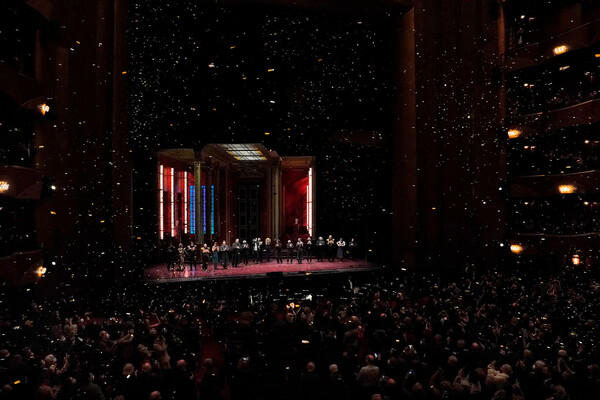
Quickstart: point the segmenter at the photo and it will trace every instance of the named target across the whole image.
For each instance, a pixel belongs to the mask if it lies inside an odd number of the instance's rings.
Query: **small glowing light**
[[[528,87],[529,85],[530,84],[526,83],[525,82],[524,87]]]
[[[39,266],[36,271],[36,272],[38,275],[39,276],[43,276],[47,271],[47,269],[45,267],[41,266]]]
[[[589,140],[585,140],[584,142],[585,144],[589,144],[591,142]]]
[[[578,255],[573,255],[572,258],[572,264],[575,265],[579,265],[580,263],[580,259]]]
[[[572,185],[560,185],[558,188],[560,193],[565,194],[573,193],[576,189],[576,187]]]
[[[127,73],[127,71],[122,71],[122,75],[126,75]]]
[[[50,188],[52,190],[56,190],[56,186],[55,185],[51,185]]]
[[[520,17],[521,19],[525,19],[526,17],[526,15],[521,15]]]
[[[585,201],[584,204],[584,205],[588,206],[586,205],[589,205],[589,202]]]
[[[52,215],[56,215],[56,212],[54,211],[50,211],[51,216]]]
[[[564,67],[560,67],[559,70],[559,71],[563,71],[568,69],[571,67],[569,66],[562,66]]]
[[[553,50],[554,55],[559,55],[564,53],[568,51],[569,47],[566,45],[562,45],[555,47]]]
[[[517,244],[514,244],[510,246],[510,249],[512,253],[519,254],[523,251],[523,247],[522,246]]]
[[[508,131],[508,135],[509,139],[513,139],[518,137],[521,136],[522,132],[518,129],[511,129]]]
[[[38,105],[38,108],[41,114],[44,115],[50,111],[50,107],[46,104],[45,103]]]
[[[276,70],[273,68],[269,69],[268,68],[268,72],[273,72]]]
[[[598,53],[594,55],[596,59],[597,58],[600,58],[600,53],[599,55]]]
[[[270,135],[270,132],[265,132],[264,135],[266,135],[266,136]]]
[[[4,192],[10,189],[10,184],[6,181],[0,181],[0,192]]]

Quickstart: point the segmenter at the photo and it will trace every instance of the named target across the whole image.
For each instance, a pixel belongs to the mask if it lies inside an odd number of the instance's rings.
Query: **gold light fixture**
[[[50,111],[50,108],[48,104],[44,103],[39,105],[38,104],[38,109],[42,115],[43,116]]]
[[[558,188],[560,193],[563,194],[568,194],[572,193],[577,189],[575,186],[571,185],[560,185]]]
[[[579,255],[573,255],[571,260],[573,265],[578,265],[580,264],[580,260]]]
[[[520,245],[516,244],[512,244],[510,247],[511,252],[515,254],[519,254],[523,251],[523,247]]]
[[[568,51],[569,47],[566,45],[559,45],[561,46],[557,46],[553,49],[553,53],[555,56],[558,55],[562,54]]]
[[[513,139],[518,137],[521,136],[522,133],[521,130],[517,129],[512,129],[508,130],[508,135],[509,139]]]

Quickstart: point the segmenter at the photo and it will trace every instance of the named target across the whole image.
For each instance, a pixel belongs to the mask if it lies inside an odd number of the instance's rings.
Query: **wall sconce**
[[[566,45],[562,45],[558,46],[553,49],[553,53],[555,56],[558,55],[562,54],[568,51],[569,47]]]
[[[568,194],[572,193],[577,189],[575,186],[571,185],[560,185],[558,188],[560,193],[563,194]]]
[[[516,244],[512,244],[510,247],[511,252],[515,254],[519,254],[523,251],[523,247],[520,245]]]

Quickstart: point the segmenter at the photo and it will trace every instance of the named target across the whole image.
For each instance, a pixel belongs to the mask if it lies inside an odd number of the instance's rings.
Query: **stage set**
[[[164,251],[169,244],[186,246],[193,241],[199,249],[205,242],[211,247],[216,241],[220,246],[224,240],[229,246],[237,239],[246,240],[251,247],[253,238],[272,239],[278,238],[285,244],[290,239],[294,244],[299,236],[305,242],[308,237],[327,236],[325,232],[317,233],[315,209],[315,159],[311,156],[283,157],[259,144],[208,144],[198,152],[191,149],[175,149],[163,150],[157,153],[156,189],[157,215],[157,237],[159,250]],[[357,261],[329,262],[318,262],[309,263],[278,264],[274,263],[250,265],[233,269],[213,271],[211,261],[209,271],[202,271],[199,262],[199,270],[193,271],[167,271],[166,264],[159,264],[146,268],[146,279],[155,280],[219,278],[264,275],[268,273],[307,273],[372,268],[371,264]]]

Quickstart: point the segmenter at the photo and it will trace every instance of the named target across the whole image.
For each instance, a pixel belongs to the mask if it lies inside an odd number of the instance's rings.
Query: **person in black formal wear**
[[[224,269],[228,269],[229,260],[229,256],[230,246],[228,245],[227,244],[226,240],[223,240],[222,244],[219,249],[221,262]]]
[[[248,264],[248,260],[249,256],[250,248],[247,242],[247,240],[243,240],[241,248],[241,251],[242,263],[247,266]]]
[[[280,264],[281,262],[282,264],[282,244],[280,240],[281,239],[275,239],[275,244],[274,246],[275,250],[276,262]]]
[[[357,247],[358,245],[354,238],[352,238],[348,245],[350,260],[352,260],[357,257]]]
[[[261,239],[257,238],[254,238],[253,240],[252,247],[254,262],[255,264],[259,263],[260,255],[260,250],[261,252],[259,241]]]
[[[232,251],[232,266],[233,268],[238,267],[240,261],[241,253],[242,248],[239,239],[235,239],[235,240],[231,247]]]
[[[174,270],[175,268],[175,263],[177,259],[177,250],[174,245],[170,243],[167,248],[166,252],[167,264],[167,270]]]
[[[305,245],[305,259],[306,257],[308,263],[311,263],[313,254],[313,245],[312,238],[309,236]]]
[[[271,253],[271,247],[272,245],[271,240],[270,238],[266,238],[264,244],[264,249],[265,259],[267,263],[270,263]]]
[[[204,243],[203,247],[201,249],[201,253],[202,269],[207,272],[208,267],[208,263],[210,259],[211,255],[211,252],[209,246],[208,248],[208,244]]]
[[[322,262],[324,253],[326,247],[326,243],[324,239],[320,236],[316,242],[316,255],[317,261]]]
[[[190,244],[186,247],[188,257],[190,264],[190,270],[194,269],[195,270],[197,269],[196,260],[196,255],[197,247],[195,243],[194,242],[190,242]]]
[[[304,244],[301,238],[299,236],[296,243],[296,255],[297,261],[299,264],[303,262],[302,261],[304,250]]]
[[[333,262],[335,260],[336,252],[337,249],[335,239],[330,234],[326,241],[328,260],[329,262]]]

